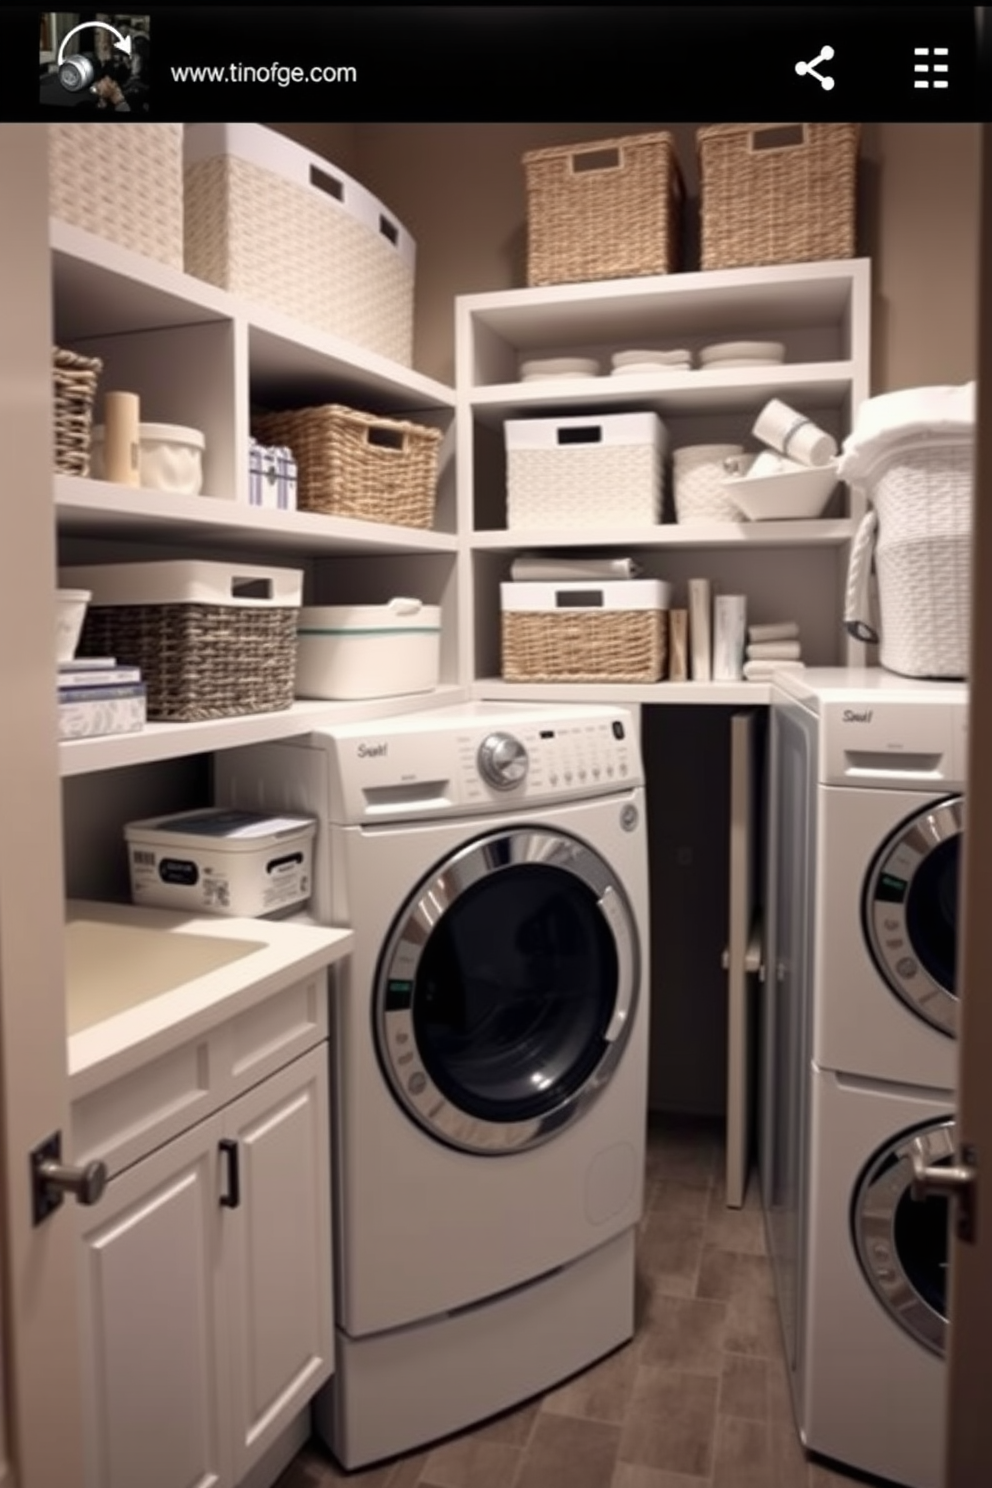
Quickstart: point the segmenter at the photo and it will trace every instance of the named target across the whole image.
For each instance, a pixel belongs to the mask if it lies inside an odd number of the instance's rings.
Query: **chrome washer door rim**
[[[944,986],[930,973],[914,942],[907,916],[907,906],[915,878],[930,853],[945,844],[958,840],[963,832],[964,802],[960,796],[934,804],[916,813],[888,838],[874,861],[865,885],[863,907],[865,928],[872,956],[888,987],[916,1014],[944,1035],[956,1036],[958,1019],[958,999],[953,987]]]
[[[506,1154],[537,1146],[577,1119],[607,1085],[625,1049],[634,1020],[640,981],[640,959],[637,932],[626,894],[605,861],[585,843],[558,830],[503,829],[469,843],[444,860],[416,888],[401,911],[381,954],[374,992],[374,1022],[380,1061],[396,1099],[413,1120],[439,1141],[466,1152],[490,1155]],[[561,1103],[531,1119],[505,1122],[485,1120],[461,1109],[435,1084],[418,1050],[413,1013],[413,997],[418,967],[432,932],[467,890],[496,874],[527,864],[556,868],[578,879],[594,896],[616,952],[618,972],[612,1012],[599,1061],[586,1081]]]
[[[915,1286],[899,1250],[896,1229],[898,1208],[907,1198],[913,1175],[911,1147],[922,1137],[926,1144],[928,1164],[955,1160],[955,1122],[950,1118],[905,1132],[877,1153],[862,1175],[855,1192],[852,1209],[852,1221],[859,1262],[870,1287],[893,1321],[925,1348],[941,1357],[946,1354],[947,1317],[933,1308]]]

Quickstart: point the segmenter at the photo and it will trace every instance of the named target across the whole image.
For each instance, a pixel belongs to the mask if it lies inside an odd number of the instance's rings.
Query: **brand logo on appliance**
[[[384,741],[374,744],[363,741],[358,744],[357,751],[358,757],[367,759],[385,757],[388,752],[388,743]]]
[[[858,711],[850,709],[845,709],[842,716],[842,721],[846,723],[870,723],[873,716],[873,710],[869,709],[862,711]]]

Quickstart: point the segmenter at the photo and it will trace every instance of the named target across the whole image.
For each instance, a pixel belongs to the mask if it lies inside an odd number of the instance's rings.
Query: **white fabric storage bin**
[[[211,808],[129,823],[124,826],[128,855],[132,899],[135,904],[198,913],[255,917],[279,913],[308,902],[312,884],[312,846],[316,828],[315,819],[298,816],[272,816],[222,808]]]
[[[664,467],[667,438],[665,427],[656,414],[651,412],[541,419],[509,420],[504,424],[507,461],[507,528],[562,527],[566,528],[656,524],[661,520]]]
[[[742,521],[741,512],[723,485],[729,475],[742,475],[753,457],[744,455],[743,446],[732,444],[681,446],[673,452],[673,494],[676,519],[680,524],[703,521],[738,522]]]
[[[415,244],[410,234],[370,192],[326,160],[262,124],[187,124],[184,151],[185,208],[185,262],[186,272],[408,366],[412,363]]]
[[[424,605],[417,599],[397,598],[384,605],[305,607],[298,613],[296,695],[301,698],[358,699],[430,692],[438,686],[440,647],[440,607]]]
[[[187,495],[200,495],[203,485],[203,457],[206,441],[202,431],[178,425],[166,424],[138,423],[138,462],[141,488]],[[104,452],[105,426],[95,425],[91,434],[91,475],[97,479],[105,478]]]
[[[501,583],[502,676],[512,682],[549,681],[657,682],[665,676],[667,656],[667,614],[671,601],[671,585],[656,580],[619,580],[615,581],[509,582]]]
[[[49,156],[49,207],[52,216],[181,271],[183,264],[183,128],[181,124],[126,121],[111,118],[104,122],[52,124],[48,126]]]

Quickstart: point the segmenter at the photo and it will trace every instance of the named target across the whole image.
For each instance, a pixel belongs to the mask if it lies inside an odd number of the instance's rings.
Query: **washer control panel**
[[[546,726],[499,728],[480,735],[477,729],[458,734],[459,770],[464,800],[474,802],[492,801],[494,791],[502,798],[534,800],[551,797],[593,795],[639,782],[638,753],[629,725],[621,719],[601,720],[550,721]]]

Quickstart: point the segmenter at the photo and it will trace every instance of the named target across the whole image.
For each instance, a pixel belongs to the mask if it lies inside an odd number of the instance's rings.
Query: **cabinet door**
[[[230,1330],[236,1480],[240,1480],[329,1376],[333,1363],[332,1264],[330,1220],[330,1181],[327,1047],[326,1042],[238,1099],[224,1113],[228,1170],[225,1196],[229,1204],[222,1240]]]
[[[223,1294],[215,1272],[219,1244],[218,1149],[222,1118],[217,1116],[170,1143],[112,1180],[97,1210],[80,1212],[81,1289],[88,1483],[93,1488],[226,1488],[232,1481],[229,1464],[230,1408],[223,1354]]]

